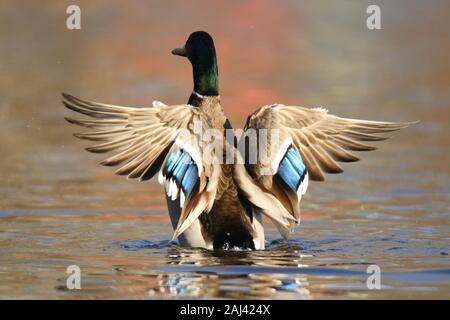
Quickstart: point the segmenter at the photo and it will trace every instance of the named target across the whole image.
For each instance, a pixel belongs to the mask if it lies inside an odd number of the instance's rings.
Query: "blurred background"
[[[222,104],[235,129],[243,126],[247,116],[262,105],[275,102],[310,107],[323,106],[338,116],[389,121],[421,121],[378,145],[379,151],[361,155],[362,162],[344,165],[345,174],[328,177],[327,183],[312,183],[304,200],[303,223],[294,236],[297,245],[311,255],[308,265],[351,267],[352,263],[377,262],[393,270],[448,268],[450,192],[450,138],[448,127],[450,112],[450,41],[449,2],[444,0],[348,1],[136,1],[4,1],[0,3],[0,254],[1,267],[0,294],[14,297],[59,296],[57,283],[63,278],[66,264],[75,261],[106,272],[106,284],[92,280],[96,289],[116,286],[118,296],[127,296],[137,273],[145,265],[165,265],[166,247],[154,247],[154,262],[128,251],[113,243],[130,239],[161,241],[170,240],[171,232],[162,189],[155,181],[139,183],[114,176],[111,169],[96,165],[104,158],[82,151],[88,144],[71,136],[78,129],[63,121],[72,112],[62,107],[60,93],[67,92],[84,99],[127,106],[149,106],[154,99],[169,104],[186,103],[192,89],[191,65],[185,60],[171,55],[170,51],[184,43],[191,32],[204,29],[214,37],[218,58]],[[123,288],[99,265],[121,265],[136,262]],[[72,3],[81,7],[81,30],[67,30],[66,9]],[[366,9],[369,4],[380,5],[382,30],[368,30]],[[445,280],[429,285],[436,297],[449,296],[447,272]],[[333,284],[332,294],[347,296],[355,290]],[[327,296],[322,289],[326,281],[306,295]],[[269,241],[280,237],[269,228]],[[138,296],[149,287],[144,285],[134,291]],[[43,272],[40,277],[30,275],[30,270]],[[25,290],[21,282],[35,283]],[[228,296],[223,290],[210,296]],[[94,297],[109,297],[95,290]],[[400,289],[394,296],[412,291]],[[56,269],[62,271],[57,278],[52,272]]]

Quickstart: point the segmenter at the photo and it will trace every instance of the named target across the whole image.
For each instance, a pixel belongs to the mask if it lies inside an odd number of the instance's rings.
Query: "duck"
[[[87,117],[79,118],[65,117],[69,123],[90,129],[90,131],[73,134],[77,138],[96,142],[85,150],[94,153],[111,153],[100,165],[116,167],[115,174],[142,181],[147,181],[155,176],[164,188],[170,220],[174,231],[172,240],[177,240],[181,246],[195,247],[213,250],[229,250],[234,249],[263,250],[265,246],[264,215],[273,223],[285,240],[300,222],[300,203],[308,188],[309,181],[325,181],[325,174],[336,174],[344,172],[339,162],[355,162],[359,160],[355,152],[376,150],[370,142],[388,139],[386,134],[408,127],[412,122],[388,122],[342,118],[329,113],[327,109],[320,107],[311,108],[277,103],[262,106],[249,115],[241,136],[237,136],[221,105],[216,50],[212,36],[203,30],[191,33],[183,46],[172,50],[171,54],[185,58],[191,63],[193,74],[193,89],[186,104],[167,105],[155,100],[150,107],[128,107],[83,100],[67,93],[62,93],[62,101],[65,107]]]

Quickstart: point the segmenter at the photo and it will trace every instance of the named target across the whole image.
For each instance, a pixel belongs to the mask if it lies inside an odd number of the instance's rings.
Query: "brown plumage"
[[[309,180],[324,181],[326,173],[339,173],[344,172],[338,162],[354,162],[360,160],[353,151],[368,151],[376,149],[368,143],[386,139],[385,134],[407,127],[410,123],[381,122],[341,118],[330,114],[323,108],[308,108],[278,104],[264,106],[249,116],[243,135],[236,148],[234,134],[227,141],[225,129],[231,128],[220,104],[217,65],[214,45],[211,37],[204,32],[196,32],[191,35],[183,48],[174,49],[173,53],[188,58],[193,65],[194,81],[194,90],[187,104],[169,106],[155,100],[152,107],[139,108],[118,106],[82,100],[63,93],[63,102],[66,107],[90,118],[84,119],[66,118],[69,123],[85,127],[92,131],[74,134],[77,138],[94,141],[95,145],[85,149],[95,153],[113,153],[101,162],[101,165],[116,167],[115,173],[143,181],[148,180],[158,173],[158,180],[165,188],[170,217],[174,228],[174,238],[178,238],[182,245],[210,248],[228,248],[236,246],[253,249],[264,249],[264,231],[261,221],[261,214],[266,215],[276,226],[285,239],[300,220],[300,204],[302,195],[306,192]],[[248,160],[256,154],[241,149],[247,142],[253,147],[257,146],[255,163]],[[233,163],[224,163],[223,159],[231,159]],[[261,133],[267,132],[266,139]]]

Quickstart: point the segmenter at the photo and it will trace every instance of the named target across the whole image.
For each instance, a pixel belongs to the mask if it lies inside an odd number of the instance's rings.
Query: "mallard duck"
[[[265,105],[249,116],[241,139],[236,137],[220,103],[217,59],[213,39],[207,32],[199,31],[191,34],[184,46],[173,50],[172,54],[187,58],[192,63],[194,87],[187,104],[169,105],[154,100],[152,107],[126,107],[82,100],[71,95],[63,93],[63,102],[66,107],[94,119],[78,119],[66,118],[67,122],[96,130],[74,134],[77,138],[98,141],[97,145],[87,148],[89,152],[100,153],[115,152],[100,164],[107,166],[117,166],[116,174],[141,181],[147,181],[157,174],[159,183],[164,186],[170,218],[174,229],[173,239],[177,239],[181,245],[211,249],[228,249],[233,248],[264,249],[265,240],[262,216],[267,216],[275,225],[283,237],[287,238],[296,224],[300,223],[300,202],[308,187],[308,180],[321,181],[325,179],[325,173],[339,173],[344,172],[337,162],[354,162],[360,160],[352,151],[367,151],[376,149],[365,142],[387,139],[379,135],[407,127],[411,123],[370,121],[342,118],[329,114],[325,108],[309,108],[279,104]],[[265,150],[265,159],[251,160],[253,152],[244,146],[258,146],[258,150]],[[261,132],[275,132],[276,139],[271,133],[262,138]]]

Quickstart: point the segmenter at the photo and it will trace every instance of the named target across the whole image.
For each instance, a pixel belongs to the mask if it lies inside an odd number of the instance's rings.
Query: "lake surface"
[[[289,1],[247,1],[237,4],[198,2],[199,10],[182,1],[168,1],[162,6],[146,1],[132,1],[124,8],[120,1],[79,1],[82,12],[82,30],[70,31],[65,28],[65,3],[52,1],[28,2],[2,1],[0,10],[0,298],[100,299],[117,298],[148,299],[171,298],[354,299],[450,299],[450,165],[450,68],[449,5],[444,1],[404,1],[379,1],[382,12],[382,30],[368,31],[365,24],[367,3],[347,1],[339,4]],[[263,104],[278,102],[312,107],[323,106],[339,116],[380,120],[421,122],[377,144],[378,151],[358,154],[363,161],[343,165],[345,174],[328,176],[326,182],[311,183],[302,204],[302,222],[287,243],[267,220],[267,249],[263,251],[210,251],[180,247],[170,241],[172,233],[162,188],[157,182],[139,183],[112,175],[112,170],[96,165],[104,158],[82,151],[89,145],[72,137],[77,129],[62,120],[71,113],[60,104],[60,93],[64,91],[87,99],[116,104],[149,106],[154,99],[173,104],[187,101],[192,86],[190,66],[183,60],[170,54],[170,50],[182,44],[190,32],[205,29],[216,37],[223,106],[235,128],[243,127],[247,115]],[[75,264],[81,268],[81,290],[67,290],[67,267]],[[368,267],[374,264],[381,268],[381,290],[369,290],[366,285]]]

